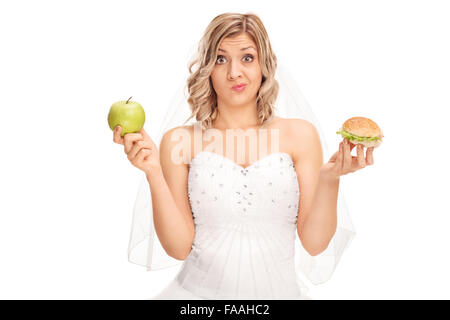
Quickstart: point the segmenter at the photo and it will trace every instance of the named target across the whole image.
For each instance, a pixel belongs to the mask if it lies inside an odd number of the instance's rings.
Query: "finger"
[[[341,142],[339,146],[339,149],[338,154],[336,160],[336,166],[341,169],[342,169],[343,161],[343,142]]]
[[[373,165],[374,163],[373,155],[374,147],[371,147],[367,149],[366,154],[366,161],[367,165]]]
[[[145,161],[147,157],[151,155],[152,151],[150,149],[144,148],[140,150],[136,156],[136,162],[141,163]]]
[[[142,134],[138,133],[128,133],[124,135],[124,143],[125,147],[124,148],[127,155],[136,141],[143,140]]]
[[[151,138],[148,134],[144,129],[145,128],[143,128],[139,131],[140,135],[141,133],[144,139],[144,140],[148,141],[147,140],[151,142],[151,144],[154,144],[153,140]]]
[[[123,137],[121,137],[122,128],[119,125],[114,128],[113,136],[113,140],[115,143],[122,144],[124,143],[124,141]]]
[[[133,160],[139,152],[143,147],[144,140],[138,140],[133,144],[131,148],[127,154],[129,160]]]
[[[351,152],[356,145],[349,141],[348,142],[350,146],[350,150]]]
[[[364,149],[362,145],[360,144],[358,144],[357,147],[357,157],[358,163],[361,168],[364,168],[366,166],[366,162],[364,156]]]
[[[152,149],[150,143],[144,140],[140,140],[135,142],[128,154],[128,158],[131,159],[132,159],[143,149]]]
[[[350,170],[352,162],[352,157],[350,151],[350,146],[349,142],[345,139],[344,143],[343,154],[344,157],[343,162],[343,171],[346,172]]]
[[[143,127],[139,132],[141,134],[142,134],[143,137],[149,137],[149,136],[145,130],[144,129]]]

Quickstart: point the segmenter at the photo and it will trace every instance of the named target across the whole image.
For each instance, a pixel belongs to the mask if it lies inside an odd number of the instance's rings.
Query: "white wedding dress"
[[[152,299],[312,299],[306,295],[308,288],[301,282],[296,273],[294,259],[297,227],[296,223],[299,203],[299,186],[293,162],[289,154],[281,152],[271,153],[245,168],[226,157],[209,151],[201,151],[192,160],[189,165],[188,186],[189,198],[195,225],[195,236],[190,254],[183,263],[179,272],[169,285]]]

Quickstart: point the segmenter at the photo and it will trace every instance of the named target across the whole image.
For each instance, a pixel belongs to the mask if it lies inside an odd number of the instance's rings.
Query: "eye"
[[[247,62],[249,62],[253,61],[253,56],[250,54],[247,55],[243,58],[245,59],[246,58],[250,58],[251,60]]]
[[[216,61],[219,62],[220,59],[225,59],[225,57],[221,55],[218,56]],[[220,62],[219,64],[221,64]]]
[[[251,60],[245,60],[247,62],[252,62],[254,58],[253,55],[249,54],[248,54],[244,56],[244,59],[250,58],[249,59]],[[218,55],[216,61],[217,62],[219,62],[219,64],[224,64],[220,62],[221,59],[225,59],[226,62],[226,58],[222,55]]]

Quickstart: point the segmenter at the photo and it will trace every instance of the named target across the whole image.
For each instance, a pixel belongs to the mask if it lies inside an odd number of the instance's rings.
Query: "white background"
[[[314,299],[450,299],[449,221],[449,151],[446,127],[450,98],[450,4],[445,1],[248,1],[2,1],[0,5],[0,129],[2,137],[0,162],[0,299],[148,299],[157,293],[175,276],[177,268],[151,272],[126,260],[133,208],[141,172],[129,163],[122,146],[113,143],[106,118],[111,103],[131,97],[144,106],[147,116],[145,130],[153,135],[171,99],[188,74],[187,63],[205,28],[216,15],[226,12],[255,13],[263,20],[278,59],[289,67],[327,136],[329,148],[336,151],[341,138],[334,133],[348,117],[360,115],[369,117],[379,124],[385,136],[383,145],[374,152],[375,164],[340,179],[358,235],[345,253],[332,278],[325,284],[311,287],[310,294]]]

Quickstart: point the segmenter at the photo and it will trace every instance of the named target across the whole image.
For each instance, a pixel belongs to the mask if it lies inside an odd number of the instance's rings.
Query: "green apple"
[[[145,122],[145,113],[143,107],[139,103],[134,101],[130,101],[131,97],[126,101],[119,101],[113,104],[110,108],[108,116],[108,122],[110,129],[114,131],[114,130],[118,124],[122,129],[121,135],[122,137],[127,133],[135,133],[139,132],[142,128]]]

